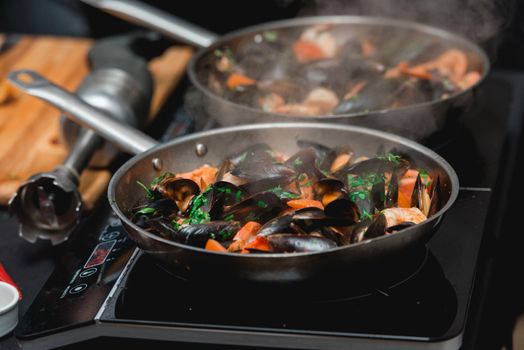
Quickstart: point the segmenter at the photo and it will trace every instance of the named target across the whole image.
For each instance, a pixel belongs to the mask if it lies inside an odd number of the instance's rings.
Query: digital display
[[[104,263],[110,253],[116,242],[116,240],[111,240],[113,241],[103,242],[98,244],[93,251],[84,266],[84,268],[88,268],[100,265]]]

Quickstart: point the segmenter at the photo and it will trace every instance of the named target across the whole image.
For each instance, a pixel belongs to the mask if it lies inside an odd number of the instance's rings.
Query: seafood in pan
[[[472,87],[481,79],[482,73],[479,64],[470,60],[467,53],[459,48],[449,47],[428,37],[416,37],[411,33],[379,31],[356,32],[344,29],[343,25],[320,24],[296,30],[265,31],[254,35],[252,39],[220,47],[203,59],[203,68],[199,78],[212,92],[235,103],[275,114],[297,116],[343,115],[374,112],[434,101],[444,100]]]
[[[148,184],[137,182],[137,190],[144,190],[144,199],[129,214],[136,225],[150,232],[172,241],[208,250],[226,253],[255,254],[317,252],[391,235],[424,221],[439,211],[442,206],[441,185],[439,178],[411,162],[408,156],[394,150],[387,152],[378,149],[376,156],[356,154],[348,144],[330,148],[314,141],[298,140],[299,151],[289,156],[263,143],[255,144],[227,157],[219,164],[204,165],[189,172],[179,173],[164,173]]]

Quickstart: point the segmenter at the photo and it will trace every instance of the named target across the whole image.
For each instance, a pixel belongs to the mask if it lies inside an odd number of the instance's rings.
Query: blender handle
[[[34,71],[28,70],[18,70],[10,73],[8,77],[9,81],[17,87],[26,93],[47,102],[65,112],[69,118],[81,125],[94,130],[94,131],[105,139],[113,143],[124,151],[134,154],[139,154],[157,145],[157,141],[134,128],[117,121],[102,111],[92,106],[81,99],[77,96],[52,83]]]
[[[169,37],[200,48],[206,48],[218,40],[218,35],[186,21],[141,2],[132,0],[80,0],[85,3],[132,23],[140,25],[159,32]]]

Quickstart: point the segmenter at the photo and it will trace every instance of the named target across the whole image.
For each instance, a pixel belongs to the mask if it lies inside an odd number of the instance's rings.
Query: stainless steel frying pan
[[[132,128],[118,123],[76,97],[31,71],[18,71],[10,74],[9,80],[25,92],[48,102],[69,114],[73,120],[92,129],[124,150],[136,154],[115,173],[110,183],[108,192],[109,202],[132,238],[144,252],[152,256],[173,272],[186,274],[192,277],[211,279],[230,279],[257,282],[299,282],[330,274],[354,276],[373,264],[383,269],[392,261],[425,244],[435,231],[444,214],[456,199],[459,189],[458,179],[454,170],[443,158],[420,144],[392,134],[360,127],[318,123],[299,123],[259,124],[223,128],[197,133],[161,144]],[[383,236],[372,240],[315,253],[265,254],[267,255],[219,253],[177,243],[161,238],[138,227],[129,218],[130,209],[143,200],[144,194],[137,185],[137,180],[146,183],[166,171],[179,172],[189,171],[205,163],[217,165],[225,155],[257,142],[265,142],[275,149],[291,154],[298,150],[297,139],[313,140],[331,146],[342,144],[350,144],[357,154],[374,154],[380,145],[388,149],[394,147],[410,156],[416,166],[425,168],[434,176],[439,176],[443,185],[443,207],[433,216],[424,222],[392,235]]]
[[[239,30],[221,37],[217,35],[141,2],[130,0],[81,0],[86,3],[124,19],[158,31],[174,39],[190,44],[200,49],[189,65],[188,74],[192,83],[201,94],[201,106],[222,126],[268,122],[286,122],[299,121],[337,123],[364,126],[391,132],[416,140],[420,140],[454,123],[463,112],[473,103],[475,90],[489,72],[489,61],[483,50],[477,45],[457,35],[440,29],[417,23],[401,20],[355,16],[341,16],[307,17],[267,23]],[[401,107],[319,116],[294,116],[272,113],[244,104],[234,102],[212,91],[209,87],[209,62],[215,58],[215,51],[226,47],[235,52],[259,39],[264,32],[274,32],[289,43],[308,27],[325,23],[333,25],[333,31],[344,37],[362,37],[368,35],[377,35],[390,43],[389,48],[377,48],[387,50],[386,56],[391,57],[394,62],[413,59],[409,46],[416,47],[416,42],[429,43],[438,47],[439,53],[449,49],[459,49],[466,54],[470,67],[480,71],[481,79],[471,87],[443,99],[437,98],[426,102],[411,104]],[[268,52],[263,50],[259,54],[268,56],[267,60],[261,59],[261,66],[270,66],[272,71],[278,72],[286,63],[281,56],[270,58]],[[377,95],[376,99],[381,100],[383,96]]]

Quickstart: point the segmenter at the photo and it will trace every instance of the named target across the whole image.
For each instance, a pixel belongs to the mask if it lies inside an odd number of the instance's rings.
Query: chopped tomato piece
[[[247,250],[250,249],[254,249],[264,251],[271,251],[271,247],[270,247],[266,238],[261,236],[257,236],[253,241],[247,244],[247,245],[243,248]]]
[[[320,209],[324,209],[323,205],[320,201],[307,199],[298,199],[294,200],[287,201],[287,205],[292,208],[296,209],[300,209],[308,207],[315,207]]]
[[[257,234],[261,227],[261,224],[258,223],[254,221],[249,221],[237,232],[233,239],[234,240],[239,240],[247,242],[248,241]]]
[[[199,185],[201,191],[206,190],[207,186],[215,181],[216,174],[218,169],[215,167],[206,166],[202,166],[190,172],[176,174],[176,176],[181,178],[188,179],[192,180]]]
[[[399,207],[403,208],[407,208],[411,207],[411,199],[414,188],[419,171],[413,169],[409,169],[405,174],[399,181],[398,205]]]
[[[208,239],[206,243],[205,248],[207,250],[223,252],[224,252],[228,251],[217,241],[212,239]]]
[[[247,86],[252,85],[256,83],[256,81],[244,75],[237,73],[232,73],[228,78],[226,84],[230,89],[235,89],[240,86]]]

